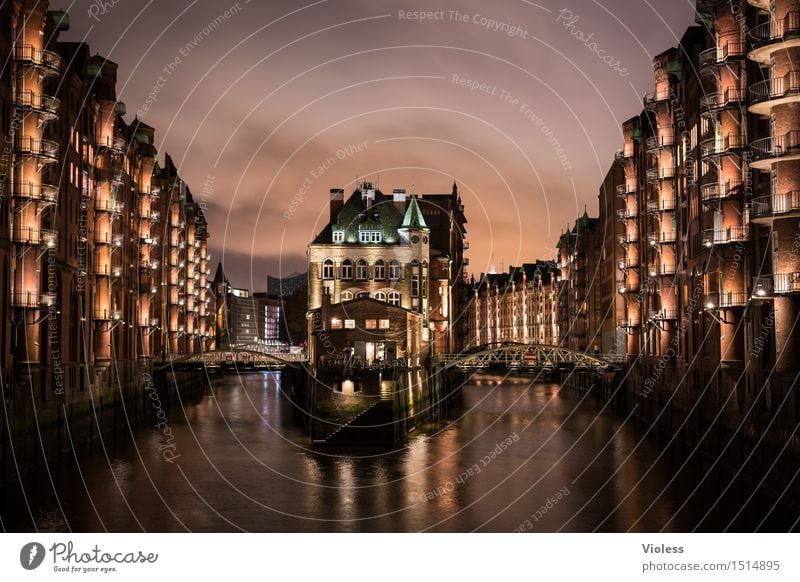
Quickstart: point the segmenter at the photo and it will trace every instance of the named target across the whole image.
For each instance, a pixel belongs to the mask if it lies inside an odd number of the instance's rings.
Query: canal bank
[[[43,389],[40,394],[24,386],[41,385],[49,388],[46,379],[53,377],[49,370],[41,370],[44,377],[41,383],[19,382],[12,391],[4,382],[3,404],[4,408],[0,421],[0,485],[19,479],[20,474],[81,448],[113,431],[134,427],[151,421],[157,424],[171,407],[195,400],[209,384],[204,370],[184,370],[154,369],[151,360],[134,363],[127,362],[104,366],[93,366],[86,370],[70,370],[70,377],[75,376],[74,382],[66,382],[62,390]]]

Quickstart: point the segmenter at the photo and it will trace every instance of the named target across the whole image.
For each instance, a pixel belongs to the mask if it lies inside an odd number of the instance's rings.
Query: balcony
[[[747,101],[747,91],[741,88],[735,87],[731,87],[722,92],[710,93],[703,96],[700,102],[701,110],[705,113],[715,113],[725,109],[742,107]]]
[[[800,190],[794,190],[789,192],[768,196],[758,197],[752,200],[751,217],[754,222],[770,223],[772,219],[778,217],[795,217],[800,211]]]
[[[51,51],[39,49],[30,45],[16,45],[14,48],[14,60],[18,63],[37,68],[46,76],[57,75],[61,68],[61,59],[58,54]]]
[[[97,182],[107,182],[113,185],[121,185],[124,181],[124,172],[122,169],[108,168],[95,168],[95,178]]]
[[[99,152],[107,151],[115,155],[124,155],[127,149],[127,143],[125,139],[116,137],[107,137],[96,144]]]
[[[674,264],[660,263],[662,264],[658,264],[650,265],[649,270],[649,274],[651,277],[660,276],[674,276],[676,273],[676,265]]]
[[[15,182],[14,187],[13,196],[17,198],[25,199],[47,204],[56,204],[58,201],[58,187],[46,184],[38,184],[19,182]]]
[[[95,211],[101,212],[105,212],[118,215],[123,213],[124,209],[124,202],[112,199],[108,199],[104,200],[95,200]]]
[[[722,229],[706,229],[703,233],[703,245],[709,248],[713,246],[749,241],[749,226],[732,226]]]
[[[118,309],[99,308],[94,310],[93,315],[93,319],[100,321],[117,321],[122,319],[122,311]]]
[[[27,90],[14,94],[14,103],[17,108],[27,111],[35,112],[41,116],[43,120],[50,121],[57,119],[60,102],[58,98],[34,92],[35,91]]]
[[[615,161],[622,162],[627,159],[633,158],[634,154],[634,151],[632,147],[626,147],[616,151],[615,154]]]
[[[778,295],[784,295],[800,293],[800,272],[788,272],[756,277],[753,280],[753,298],[758,299],[762,299],[772,297]]]
[[[722,292],[704,293],[703,297],[703,305],[706,310],[711,311],[719,309],[724,309],[736,307],[745,307],[748,303],[750,297],[747,293],[743,292],[724,291]]]
[[[137,326],[142,327],[158,327],[159,320],[157,317],[143,316],[137,320]]]
[[[638,293],[641,289],[639,282],[628,282],[619,284],[618,289],[619,294],[629,294]]]
[[[732,61],[745,58],[746,46],[744,42],[739,40],[728,40],[721,42],[720,46],[707,49],[703,51],[699,54],[699,65],[701,71],[721,66],[729,66]]]
[[[11,232],[11,238],[14,243],[22,244],[44,246],[48,248],[56,248],[58,239],[58,232],[54,230],[34,227],[14,226]]]
[[[120,234],[112,234],[108,232],[96,231],[94,237],[94,241],[96,244],[111,245],[116,248],[122,247],[123,243],[123,236]]]
[[[749,109],[752,113],[763,116],[769,116],[774,106],[794,102],[800,102],[800,71],[790,71],[782,77],[770,79],[753,84],[750,88],[751,105]]]
[[[634,187],[630,188],[626,185],[620,185],[616,187],[616,195],[618,198],[625,199],[630,195],[636,195],[636,188]]]
[[[22,136],[16,136],[14,140],[14,150],[17,155],[35,158],[45,163],[53,163],[58,161],[59,157],[59,144],[55,141],[44,139],[36,139],[32,137]]]
[[[618,209],[616,212],[617,219],[624,222],[624,221],[637,218],[639,212],[635,209],[623,208],[625,209]]]
[[[620,270],[633,269],[638,268],[640,264],[638,257],[636,258],[627,258],[619,260],[618,266]]]
[[[122,266],[118,265],[111,265],[107,263],[100,263],[94,265],[93,272],[95,275],[104,276],[115,278],[121,278],[123,273]]]
[[[667,102],[672,98],[672,92],[668,90],[664,90],[660,91],[655,91],[646,93],[643,100],[645,108],[652,109],[658,106],[659,104]]]
[[[715,204],[722,200],[735,197],[743,193],[744,182],[740,181],[728,181],[724,183],[716,183],[706,184],[701,187],[701,197],[704,204]]]
[[[752,40],[753,49],[749,55],[751,59],[763,64],[767,64],[773,51],[800,46],[800,11],[791,11],[783,19],[769,22],[751,28],[749,34]]]
[[[638,243],[639,239],[638,234],[634,234],[626,233],[628,234],[618,236],[617,240],[618,244],[623,245],[633,244]]]
[[[657,233],[648,233],[648,242],[650,246],[655,246],[661,244],[670,244],[676,242],[676,232],[659,232]]]
[[[646,174],[646,178],[648,182],[653,182],[662,180],[673,179],[675,176],[675,168],[671,166],[666,166],[668,167],[654,168],[647,169]]]
[[[640,327],[641,324],[640,319],[632,317],[628,317],[623,319],[618,322],[618,326],[625,329],[636,328]]]
[[[800,159],[800,130],[792,130],[783,135],[756,140],[750,143],[753,153],[754,161],[750,164],[754,169],[763,170],[767,170],[771,169],[772,164],[781,161],[787,161]]]
[[[657,310],[650,310],[648,314],[648,319],[652,321],[674,321],[678,319],[678,314],[677,310],[671,309],[661,309]]]
[[[728,134],[721,137],[717,137],[705,140],[700,143],[700,154],[702,157],[726,155],[731,154],[735,154],[747,147],[746,135],[740,134]]]
[[[655,153],[662,148],[671,148],[674,144],[674,134],[663,132],[658,135],[650,137],[645,140],[645,145],[647,153]]]
[[[676,207],[676,200],[675,196],[670,198],[665,198],[658,200],[651,200],[647,201],[647,210],[648,214],[657,214],[663,212],[674,211]]]

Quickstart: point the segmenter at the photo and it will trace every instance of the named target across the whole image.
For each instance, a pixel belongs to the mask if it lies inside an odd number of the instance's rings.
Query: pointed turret
[[[419,208],[416,195],[411,197],[401,228],[402,229],[410,229],[429,230],[421,211]]]

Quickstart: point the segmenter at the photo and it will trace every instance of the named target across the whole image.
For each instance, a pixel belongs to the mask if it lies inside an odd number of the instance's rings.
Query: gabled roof
[[[403,222],[403,216],[394,205],[392,197],[384,195],[380,190],[374,190],[374,198],[368,206],[361,189],[356,189],[338,211],[333,219],[315,238],[312,244],[332,244],[333,240],[332,235],[333,230],[344,231],[344,240],[348,242],[357,242],[359,238],[358,234],[359,230],[379,230],[382,234],[382,244],[394,244],[399,243],[400,239],[397,232]]]

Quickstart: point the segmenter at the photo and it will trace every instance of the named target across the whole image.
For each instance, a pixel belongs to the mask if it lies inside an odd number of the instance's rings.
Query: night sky
[[[160,156],[169,151],[198,202],[207,205],[214,268],[220,258],[234,284],[263,291],[266,276],[305,270],[305,246],[327,221],[329,188],[353,190],[357,176],[378,182],[385,193],[399,187],[419,193],[448,193],[455,177],[467,209],[472,273],[556,255],[553,247],[561,230],[587,206],[596,215],[598,188],[621,142],[620,123],[640,112],[642,94],[653,87],[652,57],[674,45],[692,22],[694,0],[542,0],[382,1],[378,0],[258,1],[82,0],[50,7],[69,10],[72,28],[61,39],[87,41],[93,50],[119,63],[118,91],[131,119],[136,112],[155,129]],[[427,10],[423,21],[413,12]]]

